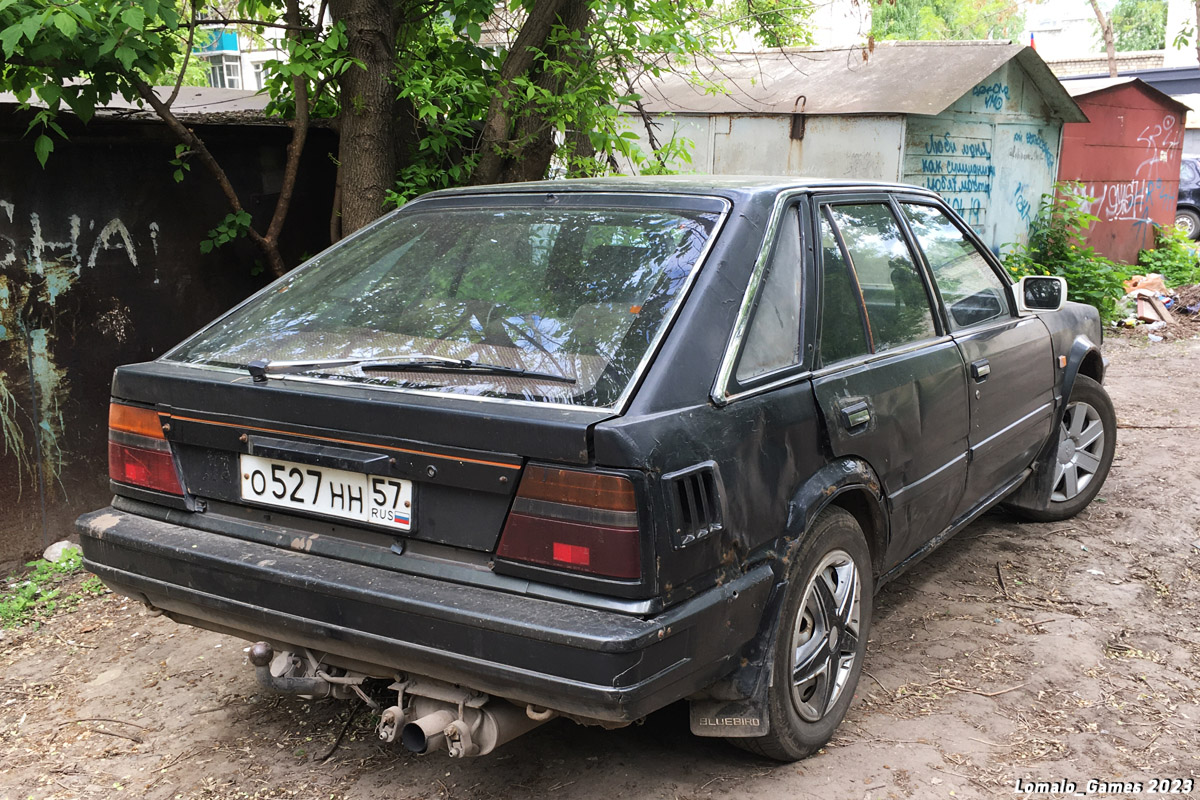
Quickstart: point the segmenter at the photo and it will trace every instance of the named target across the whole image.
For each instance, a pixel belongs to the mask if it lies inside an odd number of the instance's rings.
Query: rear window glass
[[[292,273],[166,356],[169,361],[241,369],[253,360],[292,361],[345,358],[379,360],[427,357],[462,359],[507,370],[433,368],[416,370],[365,371],[359,366],[315,368],[306,376],[483,396],[607,407],[617,402],[664,325],[720,216],[717,212],[603,207],[420,206],[395,215]],[[561,382],[510,371],[523,370],[565,378]]]

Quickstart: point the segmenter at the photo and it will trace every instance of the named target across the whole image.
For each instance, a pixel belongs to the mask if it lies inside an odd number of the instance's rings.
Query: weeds
[[[1159,273],[1163,276],[1167,285],[1172,287],[1193,285],[1200,282],[1200,261],[1197,254],[1197,244],[1189,240],[1186,235],[1173,226],[1155,226],[1155,248],[1140,251],[1138,258],[1138,266],[1144,273]]]
[[[40,620],[51,617],[58,612],[76,607],[86,595],[99,595],[107,591],[102,582],[93,575],[82,581],[75,592],[63,595],[64,584],[72,577],[82,572],[82,554],[77,548],[67,549],[57,563],[39,559],[26,564],[31,570],[23,575],[10,575],[5,581],[4,591],[0,596],[0,628],[15,628],[27,624],[40,625]]]
[[[1019,278],[1025,275],[1054,275],[1067,279],[1069,299],[1095,306],[1105,321],[1118,317],[1117,303],[1125,294],[1123,282],[1128,276],[1126,268],[1100,255],[1085,243],[1087,231],[1099,218],[1089,212],[1090,200],[1085,194],[1081,184],[1070,182],[1058,182],[1051,193],[1043,195],[1037,216],[1031,227],[1028,245],[1016,245],[1005,259],[1005,266],[1013,276]]]

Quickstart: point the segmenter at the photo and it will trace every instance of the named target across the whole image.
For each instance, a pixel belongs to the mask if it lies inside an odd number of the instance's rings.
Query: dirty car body
[[[255,662],[266,684],[297,691],[385,678],[399,695],[384,719],[416,751],[443,745],[457,756],[480,753],[480,714],[499,708],[493,726],[512,735],[554,715],[606,726],[624,725],[679,699],[691,699],[693,732],[761,745],[764,754],[787,759],[811,753],[844,715],[862,666],[872,592],[997,502],[1036,514],[1091,498],[1107,471],[1104,419],[1085,418],[1074,432],[1068,406],[1076,380],[1102,381],[1099,319],[1088,306],[1025,312],[992,254],[937,196],[912,187],[764,179],[662,178],[565,181],[435,192],[386,217],[276,282],[157,361],[119,368],[114,377],[109,443],[114,503],[79,520],[86,565],[114,588],[182,622],[268,643]]]

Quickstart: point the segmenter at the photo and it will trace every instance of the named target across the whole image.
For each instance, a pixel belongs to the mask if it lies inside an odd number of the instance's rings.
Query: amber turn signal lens
[[[166,439],[156,410],[115,403],[110,404],[109,423],[110,429],[161,440]]]
[[[519,496],[530,499],[598,509],[618,511],[636,511],[637,507],[633,484],[628,479],[621,476],[599,474],[576,470],[549,468],[530,464],[525,469],[519,488]]]

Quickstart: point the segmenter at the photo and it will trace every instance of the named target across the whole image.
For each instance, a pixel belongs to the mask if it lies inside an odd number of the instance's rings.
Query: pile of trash
[[[1151,341],[1162,341],[1164,337],[1153,332],[1165,333],[1167,327],[1177,324],[1180,320],[1179,315],[1200,321],[1200,285],[1182,287],[1172,290],[1167,287],[1161,274],[1152,273],[1145,275],[1135,275],[1123,282],[1127,293],[1117,306],[1124,318],[1112,325],[1127,328],[1144,327]]]

